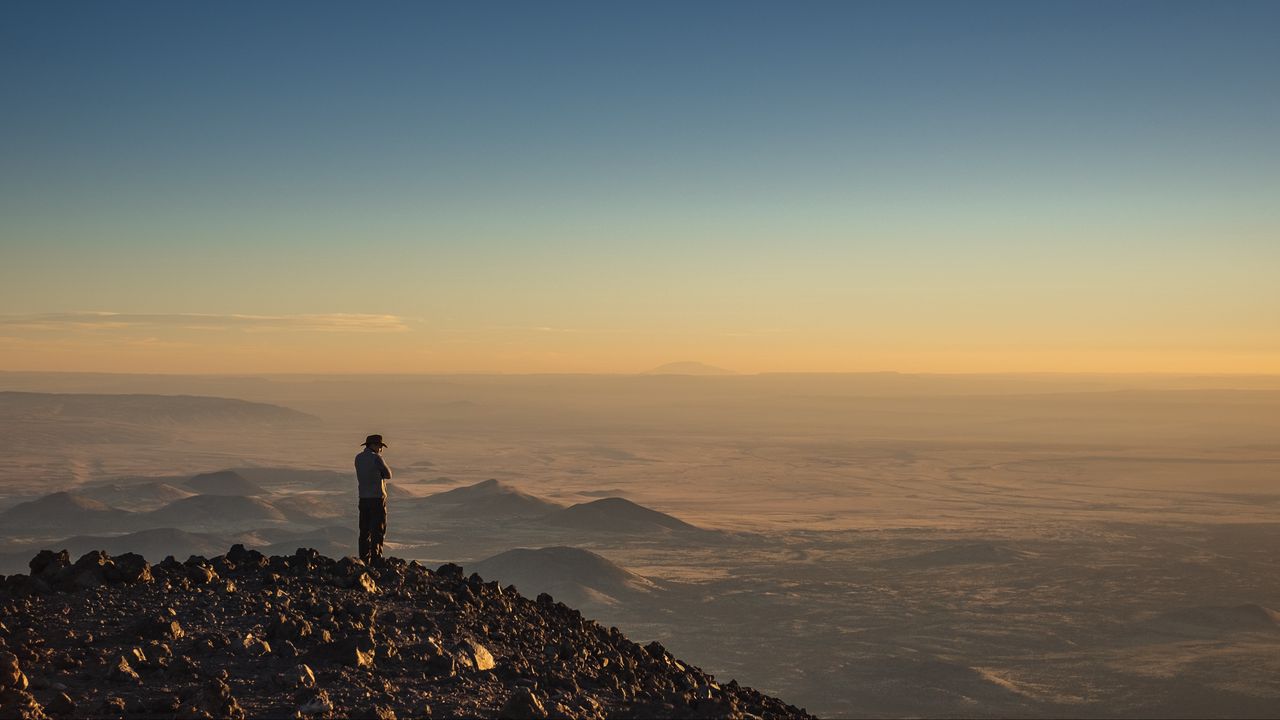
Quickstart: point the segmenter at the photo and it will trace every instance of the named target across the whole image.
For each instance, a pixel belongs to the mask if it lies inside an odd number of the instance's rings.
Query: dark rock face
[[[0,579],[0,716],[39,720],[49,716],[238,718],[251,717],[356,717],[651,718],[806,718],[804,711],[733,682],[721,684],[701,670],[675,659],[657,642],[642,647],[547,596],[532,601],[451,564],[435,571],[391,557],[373,568],[352,557],[334,561],[310,550],[270,558],[238,546],[218,558],[167,559],[154,567],[138,556],[88,553],[73,563],[66,553],[42,552],[30,561],[31,574]]]
[[[0,651],[0,716],[7,718],[18,718],[22,720],[44,720],[47,716],[43,707],[28,690],[30,683],[21,666],[18,656],[12,652]]]

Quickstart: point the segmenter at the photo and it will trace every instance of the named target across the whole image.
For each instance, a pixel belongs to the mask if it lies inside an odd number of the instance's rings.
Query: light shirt
[[[380,454],[369,447],[356,456],[354,461],[357,477],[360,498],[386,498],[386,487],[385,480],[392,478],[392,473]]]

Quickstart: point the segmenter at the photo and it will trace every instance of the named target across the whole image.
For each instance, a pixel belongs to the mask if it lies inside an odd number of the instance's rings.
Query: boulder
[[[53,574],[62,569],[70,566],[69,553],[65,549],[56,553],[49,550],[42,550],[28,562],[32,577],[49,574]]]
[[[474,639],[466,638],[452,648],[452,653],[459,662],[480,671],[492,670],[496,664],[494,657],[487,648]]]
[[[150,566],[142,556],[134,553],[126,553],[113,558],[114,568],[109,572],[108,577],[111,581],[128,583],[141,582],[150,582],[153,578]]]
[[[518,687],[509,697],[497,715],[500,720],[545,720],[548,716],[546,708],[541,698],[528,687]]]
[[[137,627],[137,632],[142,638],[164,641],[178,640],[184,637],[186,633],[180,623],[170,615],[155,615],[142,620]]]
[[[204,685],[195,700],[194,704],[197,709],[216,718],[226,718],[232,720],[244,720],[245,714],[232,694],[230,686],[220,678],[213,678]]]
[[[307,717],[327,717],[333,713],[334,707],[327,693],[323,690],[318,690],[313,694],[309,694],[299,705],[297,709],[298,716]]]
[[[121,655],[111,666],[108,673],[108,679],[117,682],[132,684],[141,685],[143,681],[141,677],[132,666],[126,656]]]

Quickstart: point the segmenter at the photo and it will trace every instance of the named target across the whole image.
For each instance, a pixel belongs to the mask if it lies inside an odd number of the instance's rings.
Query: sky
[[[11,2],[0,7],[0,369],[196,373],[315,372],[639,372],[670,361],[699,361],[743,372],[783,371],[1280,373],[1280,2],[438,2]]]

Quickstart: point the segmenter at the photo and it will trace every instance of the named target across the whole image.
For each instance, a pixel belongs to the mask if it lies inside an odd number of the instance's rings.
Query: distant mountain
[[[595,532],[638,534],[701,533],[706,531],[672,516],[637,504],[624,498],[612,497],[571,506],[544,518],[542,522],[551,525]]]
[[[660,375],[737,375],[735,371],[710,365],[704,363],[692,361],[682,361],[664,364],[648,371],[643,374]]]
[[[577,605],[613,605],[657,590],[657,586],[649,580],[625,569],[599,555],[583,549],[562,546],[537,549],[514,549],[465,567],[468,571],[477,572],[486,580],[496,580],[503,584],[514,584],[523,595],[530,596],[545,592],[562,601]]]
[[[532,518],[541,517],[564,509],[563,505],[526,493],[495,479],[490,479],[475,484],[435,494],[410,502],[396,505],[440,513],[447,512],[450,516],[489,519],[518,518]]]
[[[162,481],[119,483],[115,482],[86,485],[77,489],[77,494],[119,508],[137,512],[155,509],[171,502],[193,496],[196,492]]]
[[[199,494],[206,495],[244,496],[255,496],[264,494],[264,489],[234,470],[223,470],[195,475],[185,483],[187,487]]]
[[[126,395],[7,392],[0,392],[0,420],[26,421],[75,420],[102,420],[152,426],[222,424],[233,423],[241,425],[294,425],[315,423],[317,418],[285,407],[236,399],[200,396],[131,394]]]
[[[147,513],[140,519],[152,526],[209,527],[242,529],[260,523],[284,522],[288,519],[283,512],[264,500],[240,496],[198,495],[174,502],[160,509]]]
[[[0,514],[0,535],[13,537],[30,530],[54,528],[94,530],[108,529],[135,518],[137,514],[113,508],[97,500],[68,492],[57,492],[32,501],[21,503]]]

